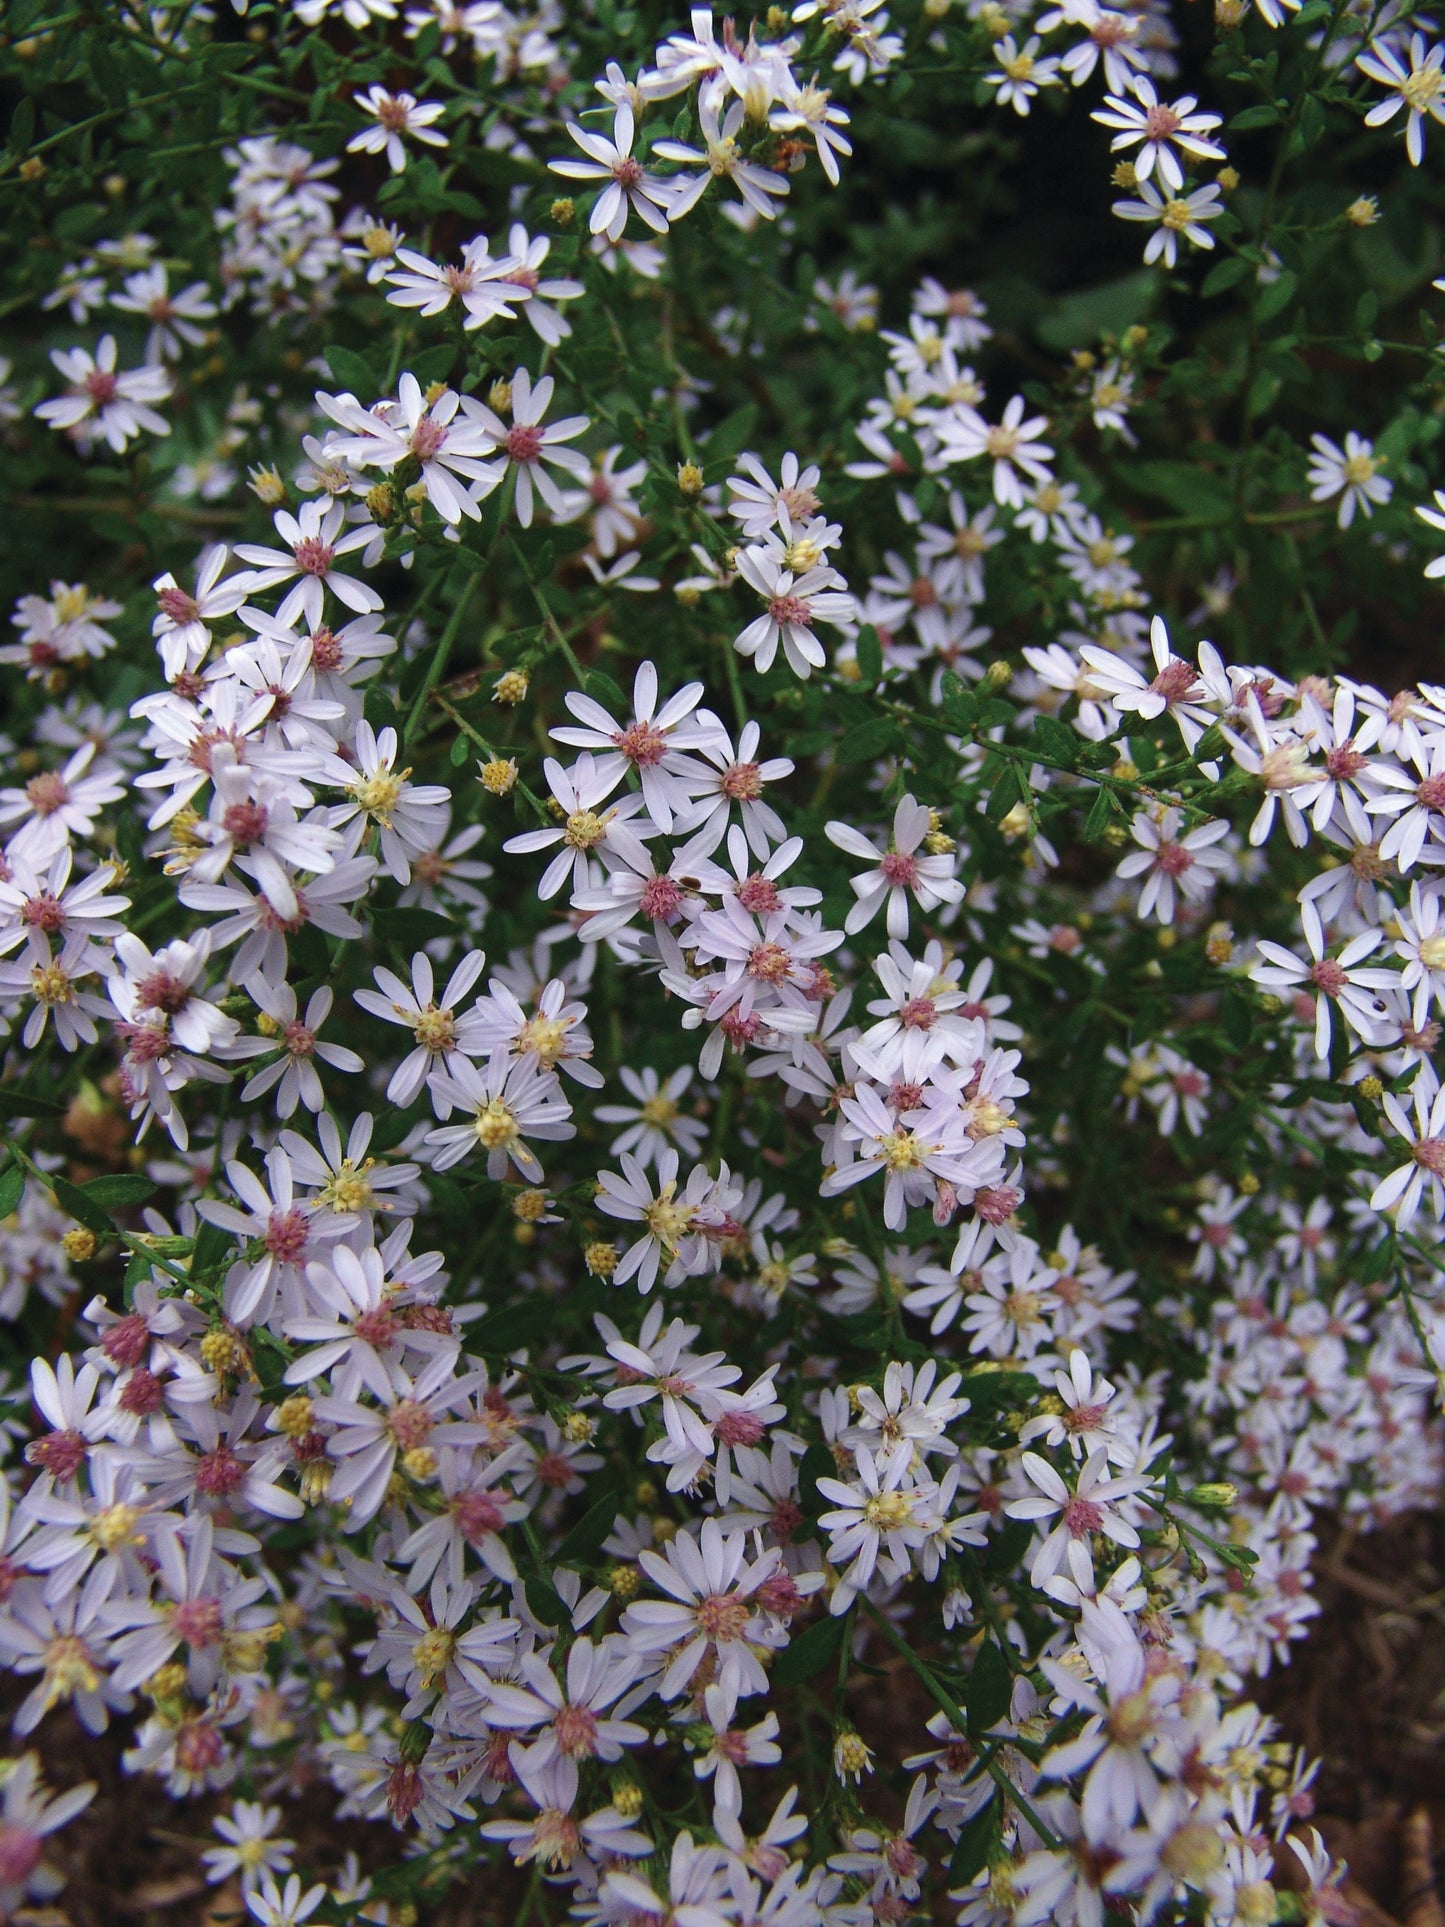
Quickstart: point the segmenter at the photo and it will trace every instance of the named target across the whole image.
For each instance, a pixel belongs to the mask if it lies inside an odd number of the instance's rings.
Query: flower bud
[[[576,217],[575,201],[569,196],[561,196],[553,200],[549,209],[551,220],[560,227],[566,228],[572,225]]]
[[[515,760],[507,758],[494,758],[478,764],[479,781],[492,795],[501,796],[508,794],[515,786],[519,773]]]
[[[1239,1497],[1239,1489],[1227,1481],[1203,1483],[1195,1486],[1186,1495],[1189,1503],[1203,1508],[1228,1509],[1236,1503]]]
[[[511,707],[519,705],[527,697],[530,679],[527,672],[515,669],[506,671],[495,681],[492,700],[500,706]]]
[[[67,1258],[73,1262],[86,1262],[94,1257],[97,1249],[97,1238],[89,1228],[77,1227],[63,1234],[60,1243]]]
[[[685,500],[694,501],[701,495],[704,485],[704,478],[701,468],[690,460],[680,465],[677,472],[677,483],[679,492]]]
[[[584,1262],[590,1275],[604,1279],[611,1277],[618,1262],[618,1255],[612,1243],[604,1240],[590,1242],[584,1249]]]

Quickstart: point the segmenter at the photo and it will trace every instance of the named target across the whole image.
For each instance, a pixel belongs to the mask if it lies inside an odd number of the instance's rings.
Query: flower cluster
[[[261,1923],[412,1920],[449,1881],[486,1867],[501,1918],[784,1927],[1338,1921],[1342,1871],[1311,1821],[1316,1768],[1248,1695],[1311,1629],[1319,1546],[1437,1501],[1444,1460],[1445,691],[1413,657],[1383,671],[1441,558],[1439,330],[1414,299],[1418,196],[1389,217],[1343,171],[1444,117],[1440,50],[1410,16],[1217,0],[1218,57],[1182,45],[1168,7],[823,0],[646,33],[637,12],[442,0],[294,0],[237,23],[164,5],[125,27],[94,114],[72,125],[65,32],[16,0],[17,113],[0,179],[24,206],[6,310],[25,319],[0,406],[19,515],[0,767],[0,1645],[19,1739],[78,1728],[213,1831],[197,1867]],[[0,1762],[0,1912],[55,1894],[46,1837],[85,1814],[95,1781],[44,1787],[36,1753]],[[1113,178],[1084,239],[1113,265],[1061,295],[1036,263],[1065,244],[1025,208],[1053,139]],[[311,1866],[286,1809],[326,1788],[346,1847]],[[1027,246],[970,252],[1006,201]],[[1288,186],[1298,156],[1331,146],[1317,190]],[[1409,367],[1365,396],[1340,365]]]

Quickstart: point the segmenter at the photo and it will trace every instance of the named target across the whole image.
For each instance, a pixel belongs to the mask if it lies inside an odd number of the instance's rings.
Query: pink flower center
[[[645,884],[639,901],[642,914],[655,921],[667,921],[676,915],[682,900],[682,891],[674,880],[666,876],[655,875]]]
[[[413,1399],[402,1399],[393,1406],[388,1416],[389,1428],[400,1450],[406,1453],[425,1445],[435,1426],[435,1420],[425,1406]]]
[[[506,437],[505,446],[508,457],[514,462],[521,464],[537,462],[543,447],[542,431],[534,425],[519,423],[512,428]]]
[[[198,1458],[196,1464],[195,1483],[197,1492],[212,1497],[226,1498],[234,1495],[246,1481],[248,1467],[229,1446],[222,1444]]]
[[[936,606],[938,601],[938,593],[933,583],[927,577],[921,577],[914,580],[908,592],[910,600],[914,606],[921,609]]]
[[[882,859],[879,867],[882,877],[890,887],[916,888],[919,878],[918,863],[911,854],[891,850]]]
[[[44,772],[31,778],[26,785],[26,796],[36,815],[47,816],[63,807],[69,801],[69,793],[66,785],[60,774],[53,772]]]
[[[761,874],[756,874],[745,879],[740,885],[737,892],[738,902],[744,910],[754,914],[770,914],[779,908],[779,895],[775,883]]]
[[[283,1039],[285,1048],[294,1058],[309,1058],[314,1054],[316,1046],[315,1033],[299,1020],[293,1020],[284,1026]]]
[[[85,1461],[88,1453],[88,1445],[80,1433],[73,1430],[56,1430],[26,1446],[25,1455],[28,1462],[40,1466],[61,1482],[73,1478]]]
[[[177,586],[170,586],[159,592],[158,601],[160,611],[177,625],[185,625],[200,620],[200,609],[195,599]]]
[[[734,1595],[713,1593],[700,1600],[695,1611],[699,1629],[712,1641],[722,1643],[741,1639],[751,1616],[751,1607],[748,1600]]]
[[[791,959],[787,950],[780,944],[769,941],[755,946],[750,953],[746,965],[747,974],[758,981],[779,984],[787,979],[791,966]]]
[[[20,1826],[0,1824],[0,1887],[20,1886],[27,1881],[39,1863],[42,1850],[42,1838]]]
[[[174,1016],[183,1009],[191,995],[190,987],[162,967],[158,967],[138,980],[135,987],[137,1004],[142,1007],[161,1011]]]
[[[148,1416],[159,1410],[163,1402],[162,1381],[145,1366],[137,1366],[130,1374],[120,1395],[119,1404],[124,1411],[136,1417]]]
[[[1162,695],[1168,703],[1175,703],[1187,697],[1193,689],[1197,679],[1195,670],[1190,664],[1178,659],[1171,659],[1158,673],[1149,686],[1152,692]]]
[[[238,849],[249,850],[264,837],[268,823],[268,814],[265,806],[253,801],[242,801],[226,806],[222,818],[222,828]]]
[[[420,461],[424,463],[435,458],[447,440],[447,428],[428,415],[419,421],[410,438],[410,451]]]
[[[1430,810],[1445,810],[1445,773],[1427,776],[1417,787],[1416,794],[1420,803]]]
[[[763,781],[759,764],[755,762],[738,762],[729,766],[722,776],[720,786],[723,795],[734,801],[754,800],[762,794]]]
[[[107,1330],[102,1341],[102,1350],[111,1361],[122,1368],[134,1366],[145,1356],[149,1343],[149,1331],[145,1320],[139,1313],[132,1313],[119,1320]]]
[[[1336,960],[1326,958],[1315,963],[1310,970],[1310,981],[1327,996],[1338,997],[1348,984],[1348,974]]]
[[[21,908],[21,920],[26,926],[54,934],[60,930],[65,920],[65,915],[61,902],[48,892],[43,893],[25,900]]]
[[[324,626],[310,635],[313,667],[323,672],[335,670],[342,661],[342,648],[337,636],[330,628]]]
[[[218,1644],[223,1632],[224,1623],[220,1599],[212,1596],[202,1596],[180,1603],[175,1609],[173,1620],[174,1629],[187,1644],[196,1649],[206,1648]]]
[[[1145,133],[1150,142],[1166,140],[1179,130],[1183,119],[1174,108],[1161,103],[1148,109],[1145,118]]]
[[[768,615],[781,628],[789,625],[807,628],[811,627],[812,613],[809,603],[803,598],[787,594],[779,594],[771,598],[768,605]]]
[[[1103,1510],[1095,1503],[1074,1493],[1063,1508],[1062,1521],[1073,1537],[1080,1538],[1101,1529],[1103,1522]]]
[[[352,1328],[358,1338],[378,1350],[388,1349],[395,1344],[397,1324],[394,1314],[387,1307],[377,1307],[362,1314],[354,1320]]]
[[[183,1727],[176,1743],[176,1756],[178,1767],[185,1773],[194,1777],[201,1777],[215,1770],[221,1763],[224,1756],[224,1743],[215,1728],[203,1722],[191,1721]]]
[[[619,159],[613,166],[613,179],[625,189],[635,188],[644,178],[643,168],[634,158],[627,156]]]
[[[1002,1185],[981,1188],[974,1196],[974,1208],[980,1218],[996,1227],[1005,1223],[1014,1213],[1022,1200],[1022,1192],[1013,1186]]]
[[[1326,768],[1331,776],[1339,780],[1351,779],[1367,766],[1368,758],[1354,748],[1352,738],[1345,742],[1327,751],[1324,759]]]
[[[306,1217],[297,1207],[291,1207],[283,1212],[278,1210],[270,1215],[264,1241],[267,1252],[279,1262],[286,1264],[298,1264],[306,1253],[309,1237]]]
[[[485,1536],[499,1531],[504,1523],[503,1509],[497,1500],[488,1492],[474,1492],[465,1495],[454,1502],[452,1510],[458,1530],[467,1543],[475,1546]]]
[[[587,1706],[568,1703],[558,1711],[554,1724],[557,1746],[563,1754],[574,1759],[594,1756],[597,1750],[598,1724],[595,1714]]]
[[[1195,858],[1180,842],[1161,841],[1155,856],[1156,866],[1170,877],[1180,877],[1194,866]]]
[[[755,1446],[763,1436],[764,1429],[762,1423],[752,1412],[732,1411],[723,1414],[716,1423],[717,1436],[725,1445],[732,1446],[742,1445]]]
[[[1435,1177],[1445,1177],[1445,1138],[1427,1137],[1418,1141],[1412,1148],[1411,1154],[1414,1162]]]
[[[334,548],[319,537],[305,537],[294,545],[293,554],[297,567],[302,573],[322,577],[328,573],[334,559]]]
[[[666,734],[649,721],[636,721],[627,728],[614,734],[613,741],[620,753],[637,769],[654,768],[663,762],[668,746]]]
[[[926,995],[907,999],[899,1010],[899,1021],[903,1028],[928,1031],[936,1020],[937,1013],[934,1001]]]
[[[114,373],[97,368],[87,374],[82,382],[83,390],[95,405],[102,408],[114,400],[118,392],[118,379]]]

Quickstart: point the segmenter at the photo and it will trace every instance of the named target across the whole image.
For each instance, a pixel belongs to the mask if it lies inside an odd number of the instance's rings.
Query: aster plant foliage
[[[1439,365],[1442,47],[1409,0],[1061,0],[813,0],[760,12],[504,0],[10,0],[3,24],[6,590],[0,828],[1,1665],[15,1676],[14,1749],[0,1773],[0,1907],[55,1893],[47,1843],[94,1791],[47,1788],[27,1735],[69,1724],[214,1832],[200,1866],[265,1924],[412,1919],[481,1867],[515,1920],[839,1927],[1339,1920],[1341,1874],[1309,1823],[1313,1772],[1250,1697],[1309,1628],[1320,1515],[1370,1528],[1439,1493],[1445,1191],[1445,684],[1430,681],[1445,494]],[[321,1782],[356,1851],[311,1865],[287,1830],[291,1795]]]

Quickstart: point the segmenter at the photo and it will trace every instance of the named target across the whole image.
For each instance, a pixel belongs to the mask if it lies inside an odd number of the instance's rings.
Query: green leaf
[[[985,813],[989,821],[996,824],[1002,821],[1021,800],[1027,805],[1030,795],[1026,781],[1015,764],[1009,762],[995,783],[987,801]]]
[[[112,1235],[113,1227],[108,1213],[79,1187],[59,1176],[48,1176],[47,1181],[53,1190],[57,1203],[79,1224],[90,1230],[99,1237]]]
[[[157,1191],[156,1183],[140,1175],[118,1174],[103,1176],[88,1182],[82,1187],[86,1195],[105,1211],[141,1205]]]
[[[23,1167],[16,1163],[10,1163],[0,1174],[0,1220],[7,1218],[18,1209],[23,1195],[26,1174]]]
[[[1008,1713],[1012,1690],[1012,1673],[1003,1651],[994,1639],[986,1638],[976,1654],[966,1696],[967,1728],[969,1738],[978,1741]]]
[[[192,1275],[198,1278],[227,1262],[231,1256],[233,1241],[230,1233],[218,1225],[202,1219],[196,1239],[189,1269]]]
[[[1249,276],[1254,265],[1242,256],[1229,256],[1217,263],[1206,276],[1201,286],[1201,295],[1205,298],[1210,298],[1235,286]]]
[[[830,1616],[808,1626],[775,1661],[771,1671],[772,1678],[779,1686],[788,1687],[799,1684],[813,1677],[835,1659],[842,1645],[846,1621],[845,1616]]]
[[[889,717],[874,717],[848,730],[841,740],[835,753],[836,763],[843,765],[872,761],[890,752],[898,743],[900,735],[898,725]]]
[[[594,669],[588,672],[584,682],[585,693],[601,704],[620,710],[626,707],[628,697],[614,679],[604,671]]]
[[[1160,460],[1151,460],[1121,466],[1120,476],[1132,487],[1164,501],[1180,512],[1209,521],[1225,521],[1231,513],[1232,502],[1228,484],[1224,477],[1191,463]]]
[[[1285,310],[1294,296],[1298,283],[1298,278],[1292,270],[1283,269],[1274,279],[1263,286],[1256,301],[1256,312],[1258,319],[1262,321],[1271,319]]]
[[[1117,334],[1148,317],[1159,295],[1159,279],[1153,267],[1132,272],[1125,276],[1066,297],[1036,323],[1035,332],[1041,344],[1054,351],[1092,347],[1103,334]]]
[[[615,1489],[608,1489],[586,1512],[564,1537],[555,1555],[555,1564],[572,1566],[591,1557],[601,1546],[612,1530],[618,1513],[618,1496]]]
[[[706,465],[710,469],[715,465],[731,464],[735,458],[747,445],[754,432],[758,417],[757,404],[749,402],[733,411],[712,431],[703,449]]]
[[[569,1619],[568,1610],[563,1600],[552,1584],[539,1574],[526,1577],[524,1588],[527,1603],[534,1616],[545,1625],[561,1626]]]
[[[18,155],[23,154],[29,146],[34,136],[36,120],[35,100],[27,94],[18,104],[12,117],[8,135],[8,144],[10,151]]]
[[[469,1328],[470,1341],[482,1352],[508,1354],[521,1348],[555,1325],[557,1318],[557,1304],[553,1299],[540,1295],[506,1307]]]
[[[1283,117],[1280,108],[1272,104],[1266,103],[1245,108],[1228,121],[1229,131],[1243,131],[1276,125]]]
[[[417,906],[378,910],[372,914],[372,928],[379,940],[392,944],[409,953],[438,938],[455,938],[458,928],[447,916]]]
[[[1040,713],[1034,720],[1033,733],[1041,750],[1046,756],[1071,768],[1075,767],[1079,761],[1080,739],[1075,731],[1055,717]]]
[[[454,739],[449,752],[449,761],[453,767],[460,767],[467,761],[471,747],[469,739],[459,733]]]
[[[880,681],[883,673],[883,659],[881,643],[876,627],[870,623],[863,625],[858,634],[856,648],[858,666],[863,680],[870,685]]]
[[[822,1442],[814,1442],[806,1451],[799,1467],[799,1486],[800,1502],[807,1518],[814,1519],[827,1508],[829,1503],[818,1494],[817,1483],[820,1478],[836,1478],[838,1469],[832,1454]]]
[[[0,1117],[28,1118],[62,1115],[63,1106],[51,1099],[37,1094],[9,1087],[0,1087]]]
[[[338,344],[324,348],[324,356],[333,379],[354,395],[365,406],[376,400],[380,392],[379,386],[363,356]]]
[[[949,1886],[955,1889],[969,1884],[984,1870],[1001,1839],[997,1792],[964,1826],[956,1844],[949,1865]]]

